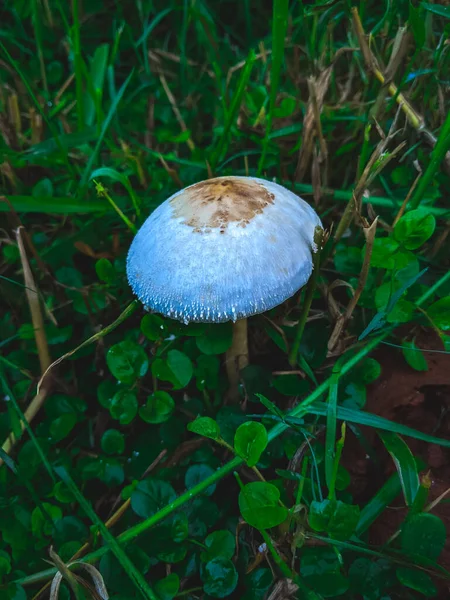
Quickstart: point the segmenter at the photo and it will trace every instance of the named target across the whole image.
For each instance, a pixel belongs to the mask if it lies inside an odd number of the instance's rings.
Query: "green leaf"
[[[450,295],[437,301],[433,304],[427,309],[427,313],[435,325],[441,330],[446,331],[450,330]]]
[[[131,496],[131,506],[134,512],[139,516],[146,519],[152,516],[172,502],[176,499],[176,494],[172,486],[168,483],[164,481],[155,479],[146,479],[139,482]]]
[[[204,584],[204,591],[210,596],[214,598],[223,598],[231,594],[236,587],[238,580],[238,575],[234,565],[230,560],[222,557],[217,557],[206,564],[202,576]]]
[[[125,447],[125,442],[124,435],[120,432],[114,429],[108,429],[103,435],[101,441],[101,446],[103,451],[108,454],[123,454]]]
[[[145,375],[149,366],[149,360],[143,348],[137,344],[129,340],[125,340],[114,345],[109,349],[106,356],[107,364],[111,372],[116,379],[123,383],[130,384],[134,383],[136,379]]]
[[[192,432],[217,441],[220,437],[220,429],[216,421],[209,417],[199,417],[187,425],[187,429]]]
[[[136,396],[133,392],[126,390],[119,390],[112,398],[109,408],[112,418],[118,420],[122,425],[126,425],[132,422],[136,415],[138,410],[138,402]]]
[[[441,5],[442,4],[435,4],[422,2],[421,5],[424,9],[431,12],[435,14],[446,18],[450,18],[450,7]]]
[[[340,540],[346,540],[350,538],[354,532],[358,523],[360,515],[360,508],[356,505],[350,505],[338,500],[332,500],[326,499],[320,502],[318,501],[312,501],[310,507],[308,519],[311,528],[317,531],[326,531],[330,537]]]
[[[51,198],[53,195],[53,185],[51,180],[47,178],[43,178],[34,186],[32,192],[32,196],[36,198],[37,197],[42,196]]]
[[[403,552],[408,555],[425,557],[430,560],[436,560],[442,551],[444,547],[446,539],[446,527],[440,518],[430,513],[418,513],[407,519],[402,527],[400,539]]]
[[[155,591],[157,595],[160,600],[171,600],[177,595],[179,590],[180,584],[179,576],[175,573],[171,573],[171,574],[155,583]]]
[[[189,467],[186,473],[185,478],[185,484],[187,489],[191,489],[212,475],[215,471],[213,468],[205,464],[194,464]],[[209,496],[213,494],[216,488],[216,484],[212,484],[202,493]]]
[[[197,360],[197,365],[195,372],[197,388],[201,391],[206,390],[204,389],[214,390],[218,388],[219,382],[220,362],[217,356],[213,355],[207,355],[201,354]]]
[[[411,250],[417,249],[431,237],[434,232],[436,225],[435,217],[425,208],[420,208],[410,211],[403,215],[394,227],[394,236],[395,240],[403,245],[406,249]]]
[[[299,396],[304,394],[308,391],[309,387],[309,382],[305,379],[295,374],[286,374],[274,378],[273,383],[275,389],[284,395],[291,396]]]
[[[392,580],[393,571],[392,566],[388,560],[381,559],[375,561],[365,557],[359,557],[351,565],[348,573],[352,591],[362,596],[368,600],[379,600],[383,596],[382,592],[396,582]]]
[[[386,432],[377,432],[383,443],[393,459],[399,475],[406,504],[412,506],[420,485],[418,471],[415,459],[407,445],[401,437],[394,433]]]
[[[115,269],[111,262],[107,258],[101,257],[96,263],[95,267],[98,278],[108,284],[112,284],[115,280],[117,276]]]
[[[221,354],[226,352],[230,348],[232,341],[232,337],[233,331],[231,322],[227,322],[225,323],[208,325],[208,326],[204,334],[196,338],[196,343],[199,350],[207,355]]]
[[[393,239],[389,237],[385,237],[383,238],[375,238],[371,258],[371,266],[390,270],[395,267],[394,256],[400,245]]]
[[[425,21],[423,11],[421,7],[416,7],[411,0],[409,2],[409,17],[408,21],[411,27],[414,37],[416,47],[419,51],[423,47],[426,39]]]
[[[402,345],[402,352],[404,357],[406,361],[411,367],[417,371],[428,371],[428,365],[422,350],[418,349],[415,344],[414,340],[409,341],[407,340],[403,340]]]
[[[313,548],[303,547],[301,553],[301,559],[300,572],[305,585],[312,589],[322,597],[335,597],[345,593],[349,587],[349,582],[340,572],[340,563],[337,555],[331,548]]]
[[[155,424],[163,423],[169,419],[175,407],[175,403],[172,397],[166,391],[157,391],[147,397],[146,405],[139,409],[139,415],[145,422]]]
[[[265,427],[261,423],[250,421],[239,426],[235,434],[234,441],[234,447],[237,454],[244,459],[249,467],[253,467],[257,464],[262,453],[268,445],[268,435]]]
[[[423,594],[428,598],[435,596],[437,593],[437,589],[429,574],[421,570],[404,567],[396,569],[396,574],[399,581],[402,585]]]
[[[170,350],[167,355],[167,364],[175,376],[179,383],[180,388],[187,386],[191,379],[193,374],[193,366],[189,357],[184,353],[177,350]]]
[[[31,515],[31,528],[33,535],[38,537],[43,536],[50,536],[52,533],[54,523],[62,518],[63,513],[60,507],[51,504],[47,502],[43,502],[41,507],[35,507]],[[42,511],[43,508],[45,512],[45,517]],[[51,519],[49,523],[48,516]]]
[[[218,530],[207,536],[204,542],[207,550],[201,554],[202,561],[209,562],[215,558],[220,557],[231,560],[235,552],[235,538],[229,530]]]
[[[239,506],[242,516],[248,524],[258,529],[268,529],[276,526],[285,521],[288,515],[287,509],[280,505],[280,492],[277,487],[271,484],[259,481],[246,484],[241,490],[239,496]]]
[[[361,509],[360,516],[356,530],[356,535],[362,535],[378,517],[395,499],[401,493],[401,484],[397,473],[394,473],[383,485],[366,505]]]
[[[142,332],[146,337],[152,341],[156,341],[162,339],[167,334],[167,330],[164,319],[160,315],[154,314],[148,314],[143,317],[141,321],[140,328]]]

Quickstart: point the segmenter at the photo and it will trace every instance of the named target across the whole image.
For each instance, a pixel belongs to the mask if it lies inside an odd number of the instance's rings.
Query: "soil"
[[[370,412],[426,433],[442,438],[450,439],[450,355],[433,352],[425,353],[429,371],[421,372],[413,370],[406,362],[400,350],[383,344],[373,356],[380,362],[382,369],[381,377],[368,388],[366,409]],[[354,436],[349,435],[344,454],[344,463],[351,475],[351,491],[357,503],[366,503],[396,469],[373,429],[365,428],[364,433],[380,458],[381,464],[377,467],[367,458],[364,450]],[[429,503],[448,490],[448,496],[433,509],[433,513],[441,518],[450,532],[450,449],[411,438],[405,438],[413,454],[423,460],[427,467],[421,473],[428,473],[431,480]],[[369,530],[369,542],[376,546],[384,544],[398,529],[406,513],[401,495],[388,509],[384,511]],[[416,346],[428,350],[442,350],[442,344],[435,334],[422,332],[416,339]],[[450,570],[450,534],[439,560],[444,568]],[[439,585],[439,598],[449,598],[450,582],[440,580]]]

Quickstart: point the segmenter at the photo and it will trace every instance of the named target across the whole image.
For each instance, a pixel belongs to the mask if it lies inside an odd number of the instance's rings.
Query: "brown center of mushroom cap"
[[[253,180],[234,177],[220,177],[201,182],[190,186],[170,201],[173,207],[174,217],[183,219],[183,223],[191,227],[197,232],[206,232],[210,229],[219,228],[221,232],[225,232],[226,227],[232,222],[244,227],[258,214],[262,213],[266,206],[274,203],[274,194],[270,193],[264,185]]]

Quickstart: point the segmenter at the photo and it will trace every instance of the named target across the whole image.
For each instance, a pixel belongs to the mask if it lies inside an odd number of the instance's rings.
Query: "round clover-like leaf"
[[[220,437],[220,430],[219,426],[216,421],[209,417],[199,417],[187,425],[187,429],[192,432],[217,441]]]
[[[435,217],[425,208],[420,208],[410,211],[403,215],[394,228],[394,236],[397,241],[403,244],[406,249],[413,250],[418,248],[430,238],[434,232],[436,225]]]
[[[156,341],[164,337],[167,331],[164,319],[160,315],[154,314],[147,314],[142,318],[140,326],[142,332],[146,337],[152,341]]]
[[[244,486],[239,495],[239,506],[242,516],[248,524],[258,529],[267,529],[279,525],[287,518],[288,512],[286,508],[279,504],[280,497],[280,493],[277,487],[269,483],[257,481],[259,482],[252,482]]]
[[[124,437],[122,433],[114,429],[108,429],[103,435],[101,441],[101,446],[103,451],[108,454],[122,454],[125,448],[125,442]]]
[[[209,562],[205,565],[203,574],[204,590],[206,593],[214,598],[223,598],[230,595],[236,587],[238,580],[238,575],[234,565],[230,560],[223,557],[217,557]]]
[[[446,331],[450,330],[450,295],[437,301],[433,304],[427,309],[427,313],[432,320],[435,325],[441,330]]]
[[[139,409],[139,415],[146,423],[156,424],[163,423],[169,419],[174,409],[175,405],[173,398],[167,392],[161,391],[157,391],[148,396],[146,405]]]
[[[355,530],[359,520],[360,512],[359,506],[347,504],[341,501],[325,499],[322,502],[316,501],[311,502],[309,516],[309,523],[312,529],[316,531],[325,531],[333,538],[340,540],[344,540],[349,539]]]
[[[172,502],[176,499],[176,494],[172,486],[168,483],[164,481],[155,479],[146,479],[139,482],[131,496],[131,506],[134,512],[139,516],[143,518],[148,518]]]
[[[119,390],[112,398],[109,408],[111,416],[120,422],[120,424],[125,425],[131,423],[138,411],[138,402],[136,396],[133,392],[126,390]]]
[[[204,543],[207,549],[206,551],[202,553],[201,557],[204,562],[208,562],[218,557],[222,557],[227,559],[231,559],[235,552],[235,539],[231,532],[227,530],[218,530],[207,536]]]
[[[143,377],[147,372],[149,365],[148,357],[142,347],[131,341],[125,340],[114,345],[108,350],[106,358],[109,369],[115,378],[120,381],[127,384],[132,384],[139,377]]]
[[[114,267],[112,263],[106,258],[102,257],[96,262],[95,267],[98,278],[102,281],[108,284],[113,283],[116,278],[116,272]]]
[[[427,558],[431,560],[436,560],[440,554],[444,546],[446,538],[446,529],[444,524],[440,518],[435,515],[428,513],[418,513],[407,519],[402,528],[401,535],[401,546],[404,552],[410,555],[419,555]]]
[[[250,421],[239,426],[234,437],[234,446],[236,453],[244,459],[248,466],[252,467],[257,464],[262,453],[265,449],[268,443],[268,435],[265,427],[261,423]]]
[[[215,471],[213,468],[205,464],[194,464],[189,467],[186,473],[185,478],[185,484],[187,489],[190,489],[199,484],[207,478],[211,476]],[[213,494],[216,488],[215,484],[211,485],[202,492],[208,496]]]

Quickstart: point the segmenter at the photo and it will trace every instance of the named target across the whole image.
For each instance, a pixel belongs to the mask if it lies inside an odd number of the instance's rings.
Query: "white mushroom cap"
[[[228,176],[211,179],[190,186],[176,193],[157,208],[147,219],[132,242],[127,259],[127,272],[129,284],[142,303],[149,309],[182,322],[221,322],[243,318],[271,309],[290,297],[307,282],[313,269],[314,231],[316,226],[322,226],[319,217],[307,203],[279,184],[251,177]]]

